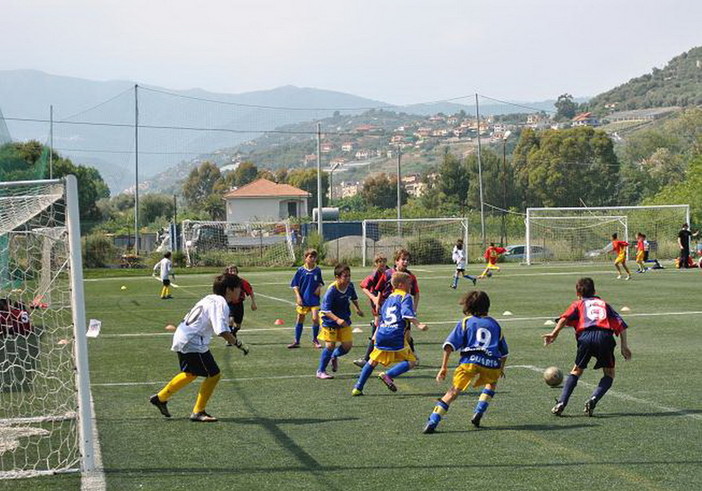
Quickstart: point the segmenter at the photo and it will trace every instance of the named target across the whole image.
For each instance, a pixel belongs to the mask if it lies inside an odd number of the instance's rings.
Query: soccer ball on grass
[[[552,366],[547,368],[546,368],[543,374],[544,381],[551,387],[557,387],[562,383],[563,379],[563,373],[558,367]]]

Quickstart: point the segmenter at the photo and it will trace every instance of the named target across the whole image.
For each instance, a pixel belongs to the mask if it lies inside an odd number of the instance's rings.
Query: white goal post
[[[451,253],[457,239],[463,239],[465,249],[468,249],[468,218],[455,218],[388,219],[367,219],[362,222],[362,240],[361,245],[363,266],[368,266],[373,260],[375,254],[381,253],[385,254],[391,266],[394,251],[400,248],[407,248],[412,256],[412,264],[439,264],[452,262]]]
[[[651,250],[660,259],[673,258],[677,253],[677,235],[682,223],[689,223],[690,214],[689,205],[652,205],[648,206],[577,207],[527,208],[525,223],[526,227],[526,263],[530,264],[544,260],[566,260],[571,261],[592,260],[607,258],[606,254],[601,254],[613,233],[617,233],[620,239],[625,240],[633,239],[637,233],[644,233],[652,246]]]
[[[77,182],[73,175],[60,180],[0,182],[0,342],[0,478],[8,479],[77,471],[88,472],[94,470],[92,419],[82,269]]]

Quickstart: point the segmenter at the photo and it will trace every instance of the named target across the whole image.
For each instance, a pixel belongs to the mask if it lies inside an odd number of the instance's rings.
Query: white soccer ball
[[[563,379],[563,373],[558,367],[552,366],[545,369],[543,374],[544,382],[551,387],[557,387],[562,383]]]

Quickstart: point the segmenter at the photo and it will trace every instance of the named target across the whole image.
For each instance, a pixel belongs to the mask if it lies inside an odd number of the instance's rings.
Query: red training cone
[[[275,326],[276,325],[284,325],[284,320],[279,318],[274,321]]]

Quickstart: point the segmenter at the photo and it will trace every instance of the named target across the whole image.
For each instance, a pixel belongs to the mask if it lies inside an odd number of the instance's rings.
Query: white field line
[[[273,300],[285,303],[289,305],[295,306],[297,304],[296,303],[289,300],[279,298],[263,294],[259,292],[255,292],[255,296],[259,296]]]
[[[611,389],[605,394],[609,397],[614,397],[623,400],[649,406],[664,412],[678,413],[683,416],[698,420],[702,420],[702,414],[692,413],[686,411],[678,408],[663,405],[653,401],[639,398],[617,391]],[[522,368],[531,370],[542,374],[545,368],[538,367],[531,365],[517,365],[509,366],[506,368]],[[595,384],[579,381],[579,385],[584,385],[590,388],[596,388]]]
[[[662,405],[654,401],[635,397],[621,392],[610,389],[607,393],[608,396],[654,408],[662,412],[677,413],[682,416],[698,420],[702,420],[702,414],[692,413],[686,411],[678,408]],[[315,378],[315,374],[302,374],[296,375],[267,376],[221,379],[221,382],[235,382],[266,381],[297,379],[311,379]],[[93,383],[92,386],[109,387],[154,386],[158,386],[163,385],[163,381],[158,381],[154,382],[127,382],[105,383]],[[527,369],[535,372],[542,373],[546,369],[530,365],[507,365],[506,369]],[[415,368],[412,372],[436,371],[436,368]],[[580,382],[579,385],[584,385],[593,389],[596,385],[584,382]]]
[[[95,467],[93,471],[89,472],[83,472],[81,476],[81,491],[102,491],[106,490],[106,482],[98,432],[97,429],[94,405],[92,393],[90,398],[91,410],[93,416],[91,424],[92,428],[94,461]]]
[[[623,318],[636,317],[673,316],[696,315],[702,315],[702,311],[681,311],[678,312],[627,313]],[[145,333],[101,334],[99,338],[116,338],[172,336],[172,332],[143,332]],[[555,314],[554,316],[523,317],[512,317],[496,318],[497,321],[502,323],[509,322],[529,321],[552,320],[556,318]],[[272,331],[282,331],[295,329],[292,327],[257,327],[255,328],[242,329],[238,332],[245,333],[252,333]],[[438,321],[426,322],[430,325],[447,325],[456,324],[457,320],[451,320],[449,321]],[[282,302],[288,302],[294,305],[294,303],[281,299],[269,297]],[[364,322],[358,326],[366,326]]]

